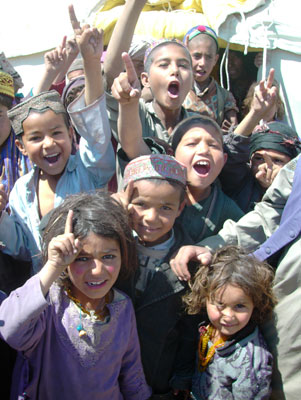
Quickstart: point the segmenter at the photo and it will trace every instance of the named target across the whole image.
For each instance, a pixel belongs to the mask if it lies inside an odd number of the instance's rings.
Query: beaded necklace
[[[208,350],[208,343],[214,336],[215,332],[215,328],[210,324],[206,327],[201,327],[200,330],[200,336],[198,348],[198,353],[199,359],[198,364],[198,368],[200,372],[204,371],[214,355],[215,351],[216,348],[223,347],[225,343],[226,340],[223,338],[218,339]]]
[[[80,323],[77,327],[78,333],[79,331],[79,337],[83,337],[83,336],[87,335],[87,333],[83,328],[81,318],[82,320],[82,312],[90,316],[93,322],[97,321],[95,320],[104,321],[107,314],[106,307],[106,306],[109,302],[110,298],[110,292],[106,293],[104,304],[101,310],[97,312],[94,310],[88,310],[82,306],[82,305],[78,299],[72,295],[71,290],[69,287],[65,287],[66,292],[69,298],[79,307],[80,311]]]

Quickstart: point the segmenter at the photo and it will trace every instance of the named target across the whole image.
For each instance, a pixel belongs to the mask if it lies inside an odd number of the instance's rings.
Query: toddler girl
[[[135,267],[135,255],[133,241],[124,211],[116,202],[107,195],[100,193],[88,194],[82,193],[68,197],[52,214],[43,234],[44,244],[43,253],[45,264],[39,273],[28,280],[24,286],[14,291],[2,304],[0,309],[1,335],[7,343],[20,352],[15,369],[12,399],[84,399],[147,399],[150,395],[150,391],[145,381],[140,358],[140,351],[133,308],[131,302],[126,295],[112,288],[120,272],[131,273]]]
[[[192,291],[184,297],[189,314],[198,314],[206,307],[209,324],[205,323],[199,328],[200,336],[199,340],[197,369],[192,380],[192,399],[207,399],[224,400],[231,399],[257,400],[269,398],[272,369],[272,357],[268,350],[257,325],[268,319],[276,302],[272,289],[273,278],[274,274],[268,264],[258,261],[235,246],[230,246],[217,251],[210,266],[201,266],[195,277],[191,287]]]

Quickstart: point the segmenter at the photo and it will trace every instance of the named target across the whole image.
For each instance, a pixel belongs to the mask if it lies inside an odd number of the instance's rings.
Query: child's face
[[[168,239],[176,218],[180,215],[185,203],[180,204],[180,190],[165,181],[159,184],[155,183],[150,180],[141,180],[135,182],[130,207],[131,218],[132,226],[141,242],[145,242],[148,246],[162,243]]]
[[[10,121],[7,115],[8,108],[5,106],[1,104],[0,105],[0,146],[5,142],[8,137],[10,133],[11,127]]]
[[[229,337],[237,333],[247,325],[252,315],[254,308],[253,300],[240,288],[231,284],[227,284],[217,291],[214,300],[207,299],[206,304],[207,312],[210,322],[217,330],[219,336]]]
[[[198,126],[194,126],[183,136],[176,149],[175,154],[175,158],[186,166],[187,170],[187,184],[189,188],[193,188],[200,191],[200,193],[204,192],[215,180],[221,171],[226,161],[227,156],[223,151],[222,141],[220,135],[213,126],[202,127]]]
[[[83,306],[88,305],[91,309],[96,309],[99,304],[99,300],[103,298],[109,291],[117,279],[121,266],[121,256],[120,247],[117,241],[113,239],[100,236],[90,232],[87,237],[82,240],[83,248],[73,263],[68,266],[68,275],[73,285],[72,290],[73,294],[80,302]]]
[[[192,63],[194,78],[197,83],[202,83],[207,81],[210,76],[213,69],[218,59],[218,57],[216,45],[213,39],[206,35],[199,35],[191,40],[188,45],[189,50],[192,58]]]
[[[154,100],[161,108],[169,110],[176,110],[180,108],[187,94],[192,87],[192,83],[193,79],[190,59],[185,50],[182,46],[174,44],[161,45],[159,48],[154,50],[154,59],[150,67],[149,74],[144,71],[141,75],[142,82],[145,87],[150,87],[153,94]]]
[[[46,175],[53,176],[60,176],[63,172],[68,161],[71,151],[71,142],[72,134],[71,130],[66,126],[63,115],[54,113],[52,110],[48,110],[42,113],[31,112],[28,117],[23,123],[24,134],[21,141],[17,139],[16,144],[22,153],[28,156],[32,162],[36,164]]]

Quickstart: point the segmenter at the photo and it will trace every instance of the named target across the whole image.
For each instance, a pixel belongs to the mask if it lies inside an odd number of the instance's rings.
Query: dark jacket
[[[185,314],[182,298],[188,286],[186,282],[181,282],[172,271],[168,262],[171,255],[183,245],[192,244],[191,240],[182,228],[175,225],[175,244],[170,250],[164,261],[143,294],[137,297],[135,291],[135,284],[139,276],[139,268],[132,278],[118,282],[118,287],[130,296],[134,305],[136,316],[138,333],[140,340],[142,361],[147,381],[152,388],[154,393],[167,393],[170,389],[170,378],[174,388],[183,389],[190,388],[191,377],[194,367],[197,338],[197,328],[199,321],[199,316],[189,316]]]

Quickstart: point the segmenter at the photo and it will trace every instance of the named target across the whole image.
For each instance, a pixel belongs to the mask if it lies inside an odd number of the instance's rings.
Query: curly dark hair
[[[81,193],[68,196],[61,205],[54,209],[43,233],[43,242],[42,251],[44,263],[48,260],[48,246],[52,238],[64,233],[66,220],[69,210],[73,210],[73,232],[76,238],[85,238],[91,232],[102,237],[114,239],[119,243],[122,261],[121,275],[126,277],[136,270],[137,266],[137,259],[134,239],[132,235],[132,231],[129,225],[127,214],[121,205],[108,194],[101,190],[88,193]],[[64,271],[64,278],[66,274]]]
[[[254,306],[253,314],[251,318],[254,323],[260,324],[272,317],[272,311],[277,301],[272,289],[274,277],[274,272],[271,266],[265,262],[258,261],[254,256],[250,255],[244,250],[237,246],[226,246],[221,249],[216,251],[210,265],[201,265],[190,285],[191,291],[184,296],[183,298],[188,314],[198,314],[206,308],[206,299],[214,300],[218,290],[228,284],[241,288],[247,296],[252,299]]]

